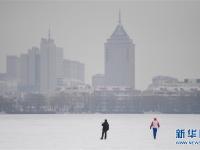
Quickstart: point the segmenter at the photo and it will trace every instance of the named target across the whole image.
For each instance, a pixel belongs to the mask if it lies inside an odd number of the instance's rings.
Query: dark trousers
[[[154,139],[156,139],[157,129],[158,128],[153,128],[153,135]]]
[[[102,130],[102,134],[101,139],[104,139],[102,138],[106,139],[107,137],[107,131]]]

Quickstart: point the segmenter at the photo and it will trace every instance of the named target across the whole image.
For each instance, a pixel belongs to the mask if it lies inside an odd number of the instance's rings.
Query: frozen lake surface
[[[51,115],[0,115],[0,150],[187,150],[195,150],[200,149],[200,144],[196,145],[176,145],[176,129],[200,129],[200,115],[182,115],[142,114],[83,114],[79,115],[63,114],[55,114]],[[160,120],[161,127],[158,132],[157,140],[153,140],[152,133],[149,128],[152,117],[156,117]],[[101,132],[101,124],[106,117],[110,125],[110,129],[108,132],[108,140],[100,140]],[[200,142],[199,134],[198,139]]]

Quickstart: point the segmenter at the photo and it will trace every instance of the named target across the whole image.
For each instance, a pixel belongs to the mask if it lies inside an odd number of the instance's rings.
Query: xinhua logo
[[[177,129],[176,132],[176,144],[183,145],[200,145],[200,129]]]

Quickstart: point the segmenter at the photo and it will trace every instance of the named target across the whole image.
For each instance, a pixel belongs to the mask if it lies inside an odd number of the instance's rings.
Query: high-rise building
[[[85,68],[84,64],[77,61],[74,61],[65,59],[63,63],[64,78],[70,81],[79,81],[83,83],[84,83],[85,73]]]
[[[48,39],[43,38],[41,39],[40,48],[40,92],[46,94],[51,94],[55,91],[56,87],[57,81],[62,75],[63,74],[62,71],[63,55],[63,50],[60,48],[56,47],[56,43],[55,45],[53,38],[52,40],[50,36],[50,30]]]
[[[57,47],[56,50],[56,74],[57,78],[63,78],[64,73],[63,70],[63,59],[64,61],[63,54],[63,48]]]
[[[28,75],[29,71],[28,73],[29,68],[28,70],[29,65],[27,64],[29,64],[28,60],[29,62],[28,58],[28,54],[21,54],[19,60],[19,84],[20,90],[23,90],[21,91],[27,90],[28,83],[29,73]]]
[[[7,57],[6,64],[7,62],[6,67],[7,76],[9,79],[16,80],[17,80],[19,76],[19,57],[18,57],[14,55],[8,55]]]
[[[110,38],[109,38],[105,44],[105,82],[106,86],[118,86],[129,87],[134,89],[135,87],[135,46],[133,42],[129,37],[125,30],[124,30],[123,26],[121,22],[121,16],[119,11],[119,19],[118,24]]]
[[[39,48],[35,47],[33,47],[27,51],[29,52],[27,53],[21,54],[19,58],[19,65],[18,69],[19,75],[19,79],[18,86],[20,91],[25,92],[39,92],[40,70],[40,63]]]
[[[39,92],[40,75],[40,63],[39,48],[35,47],[32,47],[32,49],[29,49],[28,52],[28,86],[31,91],[35,91]]]

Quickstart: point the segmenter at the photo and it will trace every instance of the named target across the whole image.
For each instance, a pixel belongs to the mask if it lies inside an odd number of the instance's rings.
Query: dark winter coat
[[[108,131],[109,130],[109,126],[108,122],[104,121],[106,122],[102,123],[103,129],[103,131]]]

